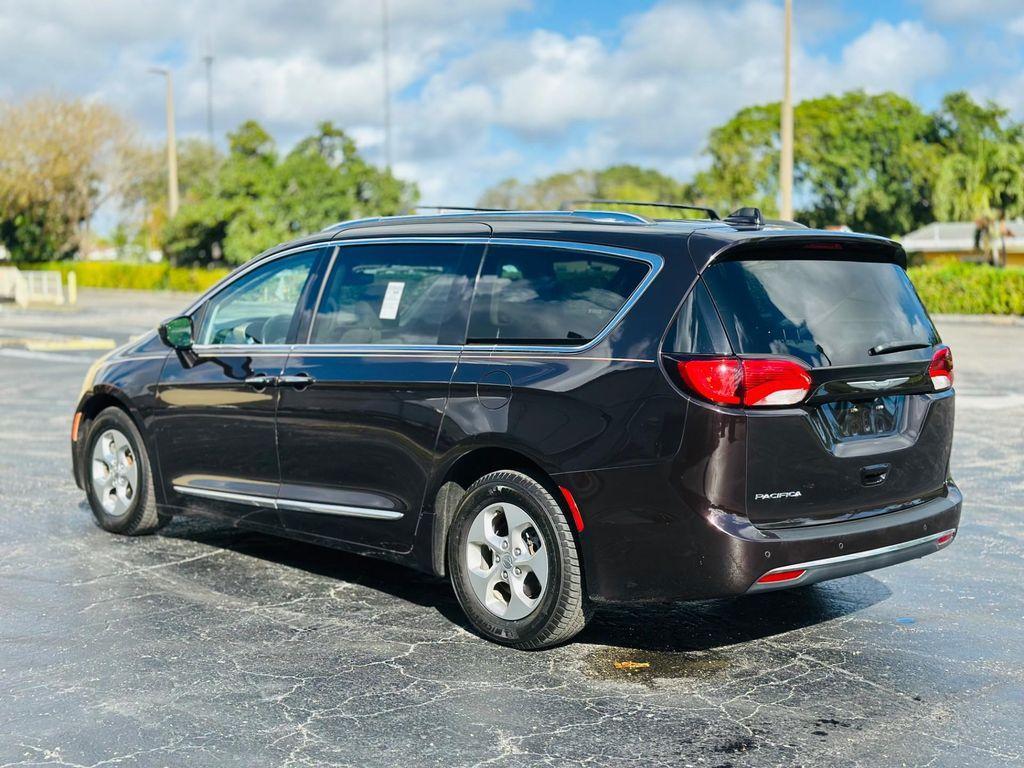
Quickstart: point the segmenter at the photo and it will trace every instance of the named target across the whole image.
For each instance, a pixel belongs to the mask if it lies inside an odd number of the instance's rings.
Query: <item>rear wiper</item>
[[[912,341],[898,341],[880,344],[873,347],[868,350],[868,354],[873,356],[893,353],[910,350],[928,348],[932,346],[928,343]]]

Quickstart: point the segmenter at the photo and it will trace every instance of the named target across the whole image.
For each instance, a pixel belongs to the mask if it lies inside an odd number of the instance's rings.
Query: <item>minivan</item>
[[[243,527],[394,561],[448,579],[472,627],[489,640],[528,650],[564,642],[583,628],[595,603],[716,599],[810,585],[927,555],[950,545],[958,528],[962,498],[948,471],[955,409],[952,359],[908,278],[904,249],[891,239],[766,221],[757,209],[743,209],[721,221],[710,209],[699,219],[661,220],[619,211],[473,212],[350,221],[266,252],[235,270],[176,317],[97,362],[88,373],[72,422],[73,473],[102,529],[126,535],[153,533],[177,514],[209,514]]]

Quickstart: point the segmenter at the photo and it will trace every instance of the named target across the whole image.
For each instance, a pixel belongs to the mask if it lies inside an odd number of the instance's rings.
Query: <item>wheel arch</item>
[[[141,436],[150,459],[150,466],[153,467],[153,451],[139,415],[132,406],[127,396],[116,388],[101,385],[85,395],[75,411],[82,414],[77,433],[73,437],[73,461],[74,477],[78,486],[84,490],[86,482],[83,455],[87,436],[91,424],[100,413],[110,407],[115,407],[124,412],[132,422]]]
[[[448,532],[455,512],[467,488],[480,477],[498,470],[512,470],[522,472],[541,484],[554,498],[576,534],[570,514],[557,484],[547,470],[536,460],[521,451],[498,445],[484,445],[469,449],[443,466],[430,490],[428,509],[432,510],[430,532],[430,566],[434,575],[443,577],[447,575],[445,556]]]

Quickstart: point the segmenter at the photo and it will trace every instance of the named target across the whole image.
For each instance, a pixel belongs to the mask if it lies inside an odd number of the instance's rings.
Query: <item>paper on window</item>
[[[388,282],[379,315],[380,320],[394,320],[397,318],[399,306],[405,285],[405,282]]]

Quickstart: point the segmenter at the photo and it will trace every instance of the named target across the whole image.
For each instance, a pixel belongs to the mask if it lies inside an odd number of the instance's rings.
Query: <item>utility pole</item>
[[[150,72],[164,76],[166,80],[166,111],[168,170],[168,213],[171,218],[177,213],[179,205],[178,177],[173,95],[173,83],[171,71],[167,68],[151,67]]]
[[[781,149],[779,178],[780,186],[780,218],[789,220],[793,219],[793,204],[792,200],[793,188],[793,116],[791,70],[792,24],[792,0],[785,0],[784,66],[784,89],[781,112]]]
[[[208,137],[211,147],[215,145],[214,127],[213,118],[213,96],[212,67],[214,60],[211,43],[207,41],[207,54],[202,58],[205,66],[206,82],[206,118]]]
[[[389,49],[390,26],[389,21],[388,0],[381,0],[382,24],[382,65],[383,87],[384,127],[384,149],[386,169],[390,172],[392,164],[392,138],[391,115],[390,72]]]

